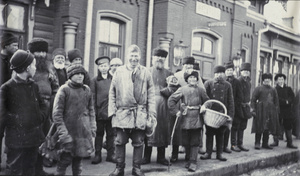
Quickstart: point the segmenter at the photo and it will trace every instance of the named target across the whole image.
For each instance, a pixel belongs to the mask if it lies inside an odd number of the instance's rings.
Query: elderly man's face
[[[65,57],[62,55],[56,55],[53,60],[54,66],[55,68],[60,69],[64,68],[65,66]]]
[[[135,67],[139,64],[140,58],[140,53],[136,52],[130,52],[128,55],[128,57],[129,63],[132,68],[137,68]]]
[[[264,86],[265,85],[271,85],[272,80],[269,78],[265,79],[263,81]]]
[[[33,56],[41,57],[45,58],[47,55],[48,54],[44,51],[37,51],[33,53],[35,55]]]
[[[160,69],[164,68],[165,59],[167,58],[159,56],[158,56],[154,56],[152,57],[153,59],[153,64],[156,68]]]
[[[242,70],[241,72],[241,76],[246,77],[250,77],[250,71],[246,70]]]

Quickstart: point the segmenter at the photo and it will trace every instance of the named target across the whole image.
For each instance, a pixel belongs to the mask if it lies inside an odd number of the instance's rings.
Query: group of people
[[[51,175],[43,170],[43,166],[53,166],[53,161],[47,159],[44,153],[39,149],[50,129],[55,129],[53,134],[49,134],[57,137],[54,146],[58,159],[56,165],[56,175],[65,175],[67,167],[72,165],[72,175],[80,175],[82,171],[82,159],[89,157],[94,153],[91,164],[99,164],[102,160],[103,139],[106,135],[105,147],[107,151],[106,161],[116,163],[116,168],[109,176],[120,176],[124,175],[126,152],[126,145],[131,138],[133,149],[133,163],[132,174],[138,176],[144,175],[141,169],[141,164],[147,164],[151,162],[152,147],[157,147],[157,163],[164,165],[171,165],[165,155],[165,149],[172,143],[172,155],[170,161],[174,163],[178,161],[178,156],[180,145],[185,149],[186,169],[194,173],[197,169],[198,153],[203,154],[200,158],[204,160],[212,158],[214,135],[216,139],[216,158],[222,161],[226,161],[222,153],[249,151],[243,144],[243,137],[249,118],[254,117],[252,131],[255,135],[255,149],[265,148],[270,149],[278,144],[285,131],[288,148],[296,148],[292,142],[292,132],[296,117],[299,116],[299,92],[296,98],[291,88],[285,85],[286,75],[278,74],[274,77],[277,84],[275,88],[271,86],[273,76],[268,73],[262,74],[262,85],[255,88],[251,97],[250,63],[242,63],[240,71],[240,75],[237,79],[234,74],[234,66],[232,62],[214,67],[214,78],[206,80],[201,77],[199,66],[195,61],[195,57],[187,56],[182,61],[183,68],[174,74],[164,67],[168,52],[160,48],[154,48],[152,55],[152,68],[146,68],[140,64],[141,50],[137,45],[132,45],[127,49],[126,62],[123,66],[122,59],[105,56],[98,57],[95,61],[98,71],[97,75],[92,79],[82,65],[84,59],[79,49],[74,49],[67,52],[62,48],[58,48],[53,51],[52,55],[48,54],[48,42],[40,38],[31,40],[27,45],[28,51],[18,49],[18,39],[10,33],[4,33],[1,39],[1,70],[0,141],[5,135],[6,170],[8,175]],[[218,128],[205,124],[203,119],[206,114],[205,107],[223,114],[227,112],[228,120]],[[217,104],[205,103],[209,100],[216,100],[222,103],[226,108]],[[204,130],[206,135],[206,152],[203,148],[203,138]],[[269,145],[269,134],[274,135],[274,143]]]

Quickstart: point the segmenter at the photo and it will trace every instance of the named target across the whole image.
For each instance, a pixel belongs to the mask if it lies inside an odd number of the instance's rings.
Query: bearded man
[[[64,49],[62,48],[58,48],[54,50],[52,54],[54,70],[54,73],[58,81],[59,85],[60,86],[64,84],[67,80],[67,74],[65,66],[66,58],[66,53]]]

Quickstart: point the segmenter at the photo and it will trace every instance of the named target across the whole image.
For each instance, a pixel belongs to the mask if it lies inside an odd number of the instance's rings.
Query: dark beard
[[[38,72],[48,72],[48,64],[46,58],[47,57],[35,56],[36,62],[37,73]]]

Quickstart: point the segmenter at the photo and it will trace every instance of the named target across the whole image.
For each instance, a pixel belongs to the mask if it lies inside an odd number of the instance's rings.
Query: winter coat
[[[168,70],[163,68],[164,69],[157,69],[153,67],[149,69],[151,74],[152,74],[153,84],[154,82],[155,96],[155,105],[157,117],[157,125],[154,134],[150,137],[148,139],[148,145],[150,146],[154,146],[158,147],[167,146],[169,143],[169,131],[170,119],[168,111],[167,101],[168,99],[163,96],[160,91],[167,86],[166,78],[172,74],[173,73]]]
[[[58,81],[59,85],[60,86],[64,84],[66,84],[64,83],[68,80],[67,76],[67,73],[65,68],[61,69],[58,69],[54,68],[54,73]]]
[[[262,85],[255,88],[252,97],[251,102],[251,106],[256,115],[253,120],[252,131],[250,132],[255,133],[263,133],[265,129],[266,131],[267,129],[271,132],[269,133],[276,135],[280,133],[278,114],[279,112],[279,106],[278,95],[276,89],[268,85]]]
[[[223,103],[227,109],[227,115],[233,118],[234,112],[234,104],[233,93],[232,88],[230,83],[224,80],[220,80],[212,79],[205,82],[204,85],[206,89],[206,92],[209,98],[217,100]],[[224,113],[224,111],[222,107],[218,105],[214,104],[213,105],[210,109],[215,110]]]
[[[94,100],[94,104],[96,115],[96,120],[107,120],[109,119],[108,114],[108,98],[109,90],[112,78],[112,77],[109,72],[106,80],[102,78],[101,73],[98,73],[98,76],[94,77],[91,81],[91,83],[90,87],[93,94]]]
[[[296,121],[294,124],[293,129],[293,135],[294,135],[298,138],[296,139],[300,139],[300,90],[299,90],[296,95],[296,98],[294,100],[293,107],[293,111],[295,115]]]
[[[282,87],[278,85],[275,86],[278,95],[279,103],[280,108],[279,119],[286,119],[284,120],[290,119],[294,119],[294,115],[292,112],[292,104],[294,101],[295,95],[292,89],[284,84],[284,86]]]
[[[93,142],[92,138],[96,130],[96,126],[94,106],[93,102],[92,93],[90,89],[87,85],[75,83],[69,79],[64,85],[60,87],[55,98],[53,110],[53,120],[57,128],[58,132],[60,136],[65,136],[70,135],[73,139],[73,146],[74,146],[72,150],[73,156],[84,157],[90,156],[93,151]]]
[[[240,82],[241,88],[240,86],[241,90],[242,94],[241,93],[242,97],[241,101],[242,107],[243,108],[245,108],[248,112],[248,113],[242,110],[241,114],[239,115],[241,116],[236,116],[236,117],[244,119],[247,119],[247,115],[244,113],[247,113],[249,117],[250,112],[250,108],[249,107],[247,108],[244,106],[250,106],[250,100],[251,96],[250,98],[251,86],[251,81],[249,77],[245,78],[242,76],[241,75],[238,79]]]
[[[1,72],[0,77],[0,85],[4,84],[7,81],[11,78],[12,70],[10,68],[10,60],[11,56],[5,55],[1,53],[0,68]]]
[[[203,103],[209,99],[209,98],[205,92],[205,90],[197,86],[189,85],[189,84],[179,88],[176,92],[169,97],[168,104],[171,112],[172,111],[179,111],[179,109],[176,109],[176,105],[179,100],[183,100],[181,102],[181,121],[178,122],[181,124],[182,129],[195,129],[202,128],[203,124],[203,120],[200,116],[200,107]],[[189,107],[195,107],[195,109],[189,109]]]
[[[234,107],[235,111],[234,112],[234,116],[232,117],[237,118],[239,118],[243,116],[242,111],[242,89],[240,81],[236,78],[232,76],[228,77],[227,77],[226,81],[227,81],[231,84],[232,90],[234,101]]]
[[[147,117],[150,115],[156,117],[155,102],[155,94],[153,82],[150,72],[145,67],[140,65],[133,71],[126,65],[118,67],[118,68],[113,77],[109,93],[109,97],[108,116],[114,115],[112,119],[112,127],[124,128],[131,129],[136,129],[134,128],[145,130]]]
[[[46,113],[46,106],[41,99],[39,93],[39,89],[32,79],[26,81],[21,79],[16,74],[11,79],[1,86],[1,98],[0,113],[1,111],[0,119],[0,123],[1,131],[5,131],[5,143],[7,147],[12,148],[17,148],[38,147],[43,141],[45,137],[42,131],[42,123],[44,122]]]

